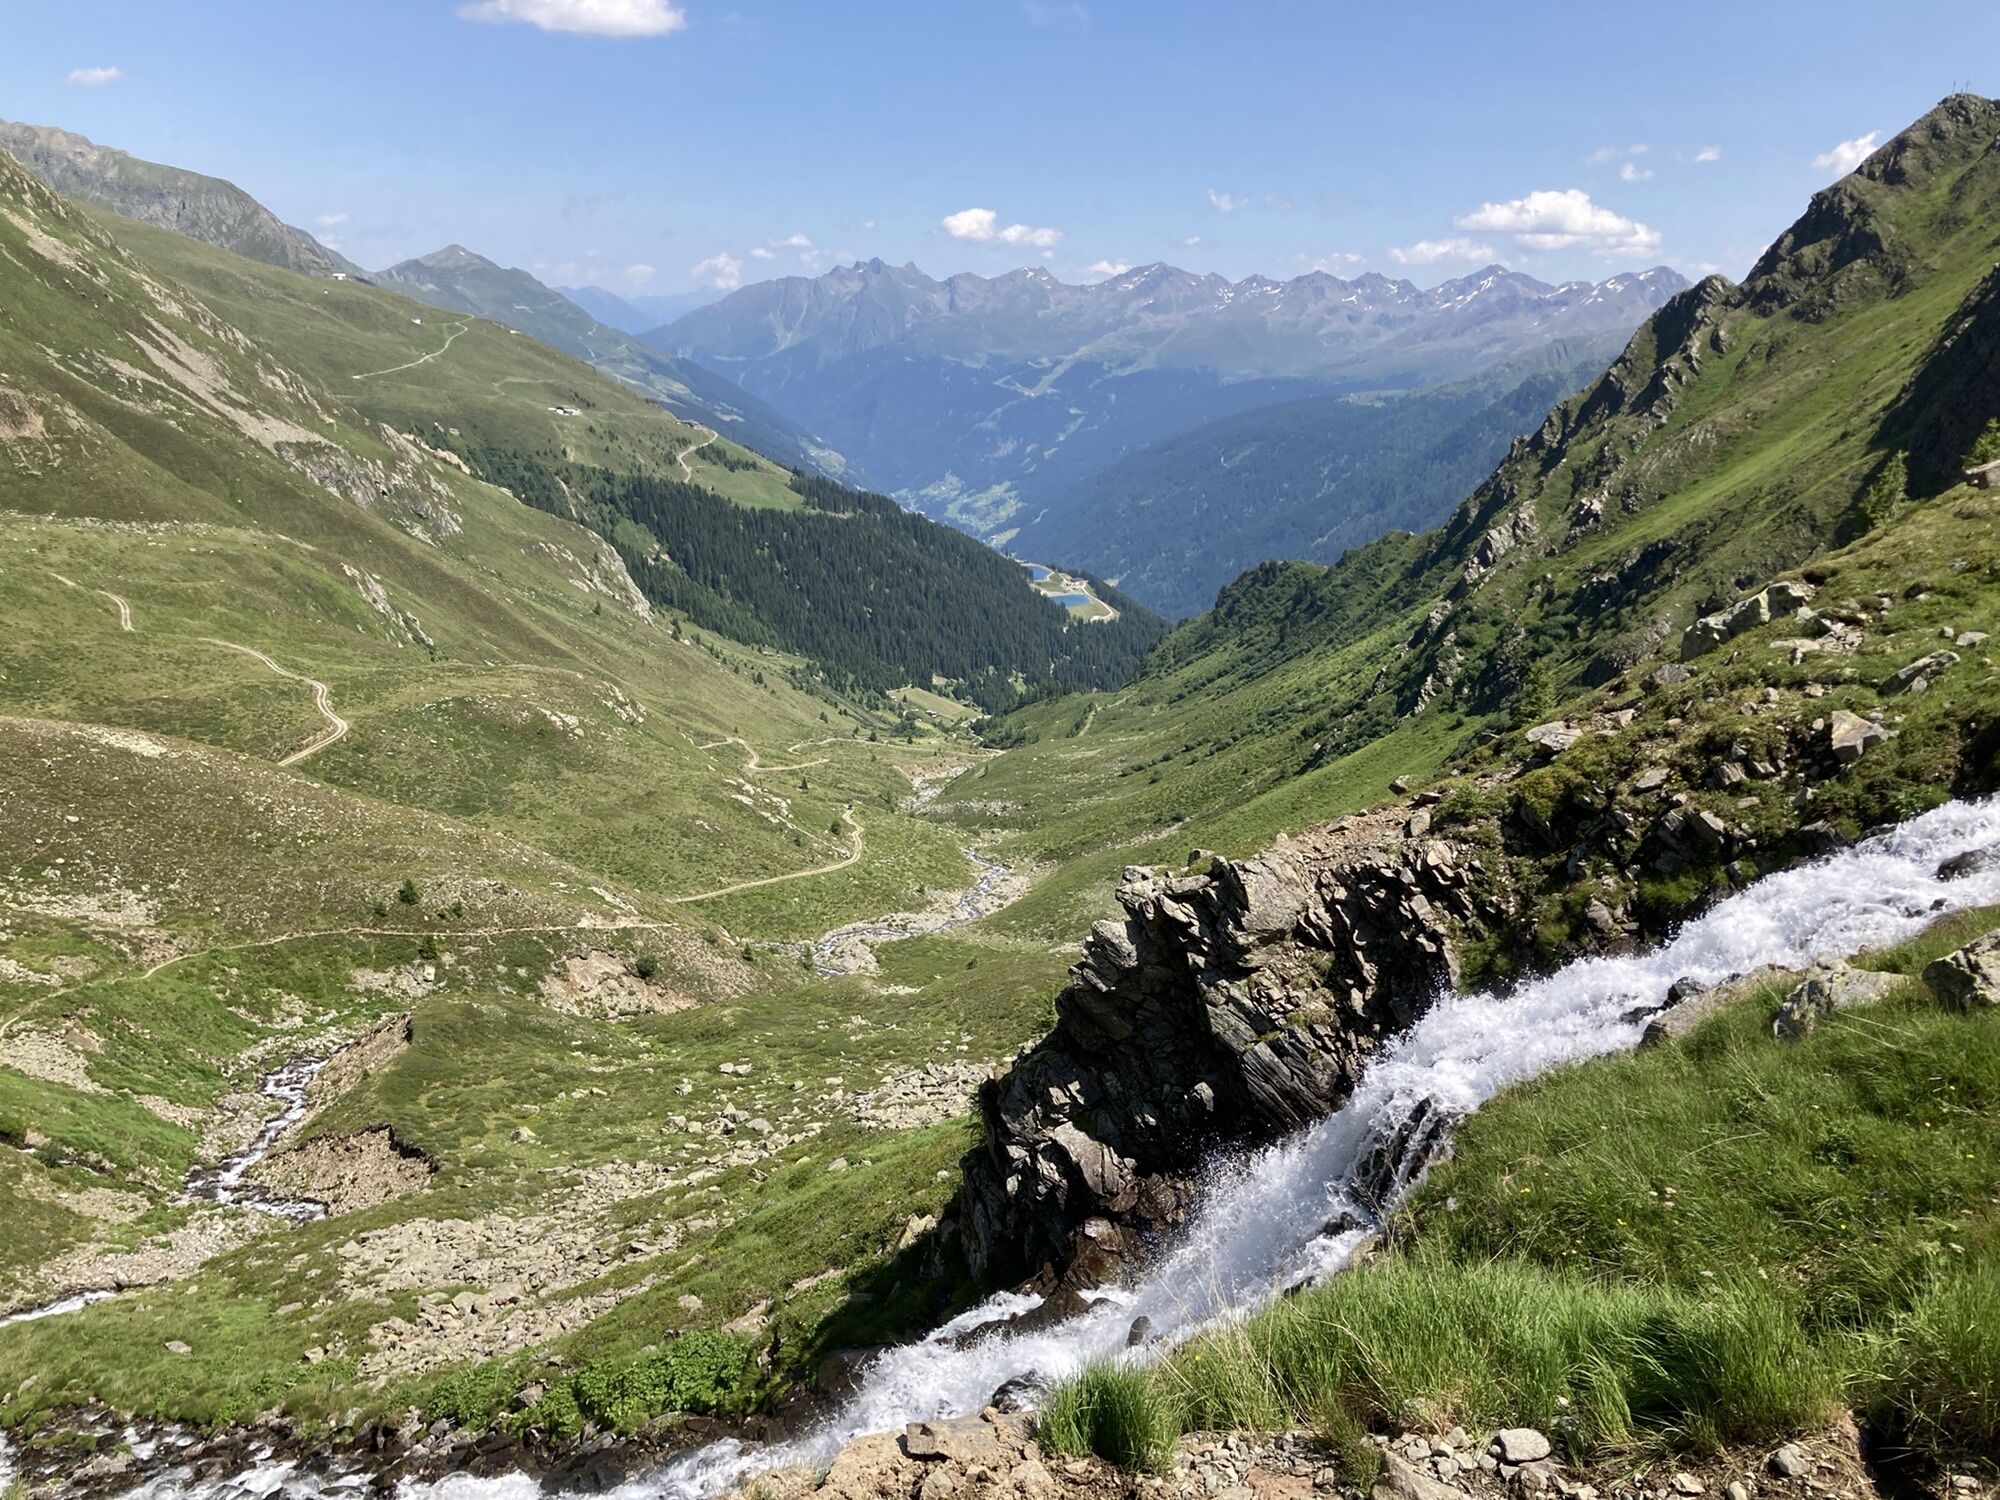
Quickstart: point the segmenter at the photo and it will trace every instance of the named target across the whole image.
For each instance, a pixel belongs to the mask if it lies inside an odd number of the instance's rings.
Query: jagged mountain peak
[[[1960,171],[1973,161],[2000,153],[2000,102],[1969,94],[1953,94],[1879,148],[1850,174],[1814,195],[1805,213],[1768,248],[1744,283],[1746,297],[1760,307],[1790,307],[1805,315],[1849,293],[1848,285],[1863,277],[1893,285],[1910,274],[1921,251],[1915,243],[1932,231],[1926,195],[1941,175]]]

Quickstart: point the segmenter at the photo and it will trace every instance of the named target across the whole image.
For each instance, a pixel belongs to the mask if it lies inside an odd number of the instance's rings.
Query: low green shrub
[[[1147,1370],[1111,1362],[1097,1362],[1051,1392],[1038,1420],[1042,1439],[1053,1452],[1078,1456],[1094,1454],[1130,1470],[1159,1473],[1170,1467],[1173,1442],[1182,1428]]]

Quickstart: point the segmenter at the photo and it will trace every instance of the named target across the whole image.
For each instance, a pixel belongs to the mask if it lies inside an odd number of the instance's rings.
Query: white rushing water
[[[326,1205],[315,1200],[289,1197],[248,1178],[248,1174],[308,1111],[308,1089],[315,1075],[325,1064],[326,1058],[296,1057],[263,1076],[260,1082],[261,1095],[284,1105],[277,1115],[270,1117],[247,1146],[211,1167],[191,1167],[183,1187],[187,1196],[220,1204],[247,1208],[298,1224],[326,1217]]]
[[[315,1200],[289,1197],[247,1179],[247,1174],[308,1111],[307,1088],[326,1059],[295,1058],[260,1079],[260,1093],[284,1105],[280,1112],[266,1121],[250,1144],[211,1167],[196,1165],[189,1170],[182,1189],[187,1197],[259,1211],[298,1225],[326,1217],[326,1205]],[[0,1328],[65,1315],[122,1294],[119,1289],[103,1288],[70,1293],[35,1306],[0,1315]],[[5,1463],[5,1452],[0,1450],[0,1463]]]
[[[612,1492],[623,1500],[706,1500],[760,1471],[823,1460],[855,1436],[979,1410],[1005,1384],[1059,1381],[1095,1358],[1151,1358],[1149,1350],[1126,1348],[1132,1322],[1144,1315],[1155,1338],[1178,1340],[1212,1323],[1252,1312],[1291,1285],[1340,1270],[1364,1230],[1329,1230],[1346,1213],[1371,1217],[1350,1195],[1358,1165],[1421,1113],[1450,1120],[1477,1108],[1499,1090],[1558,1065],[1632,1047],[1644,1028],[1630,1013],[1662,1003],[1677,978],[1714,983],[1769,963],[1792,968],[1902,941],[1948,910],[2000,902],[2000,865],[1946,883],[1934,873],[1942,860],[2000,843],[2000,800],[1949,804],[1865,844],[1760,882],[1687,924],[1672,941],[1642,956],[1586,959],[1506,993],[1446,997],[1370,1065],[1349,1104],[1320,1123],[1221,1172],[1186,1233],[1133,1287],[1103,1294],[1085,1314],[1032,1331],[1002,1329],[965,1343],[963,1334],[1033,1307],[1034,1300],[1004,1293],[919,1341],[880,1354],[862,1373],[858,1392],[797,1440],[757,1450],[728,1440],[696,1450]],[[404,1487],[403,1500],[530,1500],[541,1491],[526,1475],[487,1479],[458,1476]],[[257,1493],[315,1493],[320,1482],[267,1469],[251,1479]],[[188,1494],[169,1479],[147,1487],[154,1496]]]

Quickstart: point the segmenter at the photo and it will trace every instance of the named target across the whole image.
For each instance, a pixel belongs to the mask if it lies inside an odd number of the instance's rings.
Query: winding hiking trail
[[[746,741],[737,736],[731,735],[703,744],[695,744],[693,748],[704,752],[717,749],[726,744],[732,744],[742,749],[747,758],[742,771],[746,775],[802,770],[827,764],[827,757],[791,764],[767,765],[761,762],[759,752]],[[800,749],[801,745],[788,747],[793,750]]]
[[[457,338],[469,329],[468,321],[457,324],[439,349],[401,365],[378,371],[354,374],[350,378],[355,381],[362,381],[407,370],[431,362],[446,353]]]
[[[862,826],[850,807],[842,810],[841,819],[853,834],[852,847],[841,859],[820,866],[737,883],[706,892],[666,899],[673,904],[680,905],[702,902],[801,879],[833,873],[854,865],[865,854],[865,834]]]
[[[715,441],[718,434],[696,424],[688,424],[697,431],[707,432],[707,436],[700,441],[677,453],[677,458],[685,479],[691,484],[694,480],[693,470],[689,460],[691,455]]]
[[[351,727],[350,723],[336,712],[332,705],[330,688],[323,682],[292,671],[284,667],[264,653],[248,646],[215,638],[204,637],[207,643],[235,651],[253,658],[281,676],[312,687],[315,708],[327,722],[328,727],[304,746],[278,761],[279,766],[292,767],[347,736]]]
[[[118,614],[120,630],[129,633],[134,631],[132,612],[128,601],[121,596],[106,589],[89,589],[114,605]],[[63,574],[53,572],[49,575],[70,588],[83,591],[86,587]]]

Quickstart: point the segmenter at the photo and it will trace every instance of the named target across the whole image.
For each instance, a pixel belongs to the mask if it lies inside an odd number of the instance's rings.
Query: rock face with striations
[[[1118,892],[1123,920],[1099,922],[1057,1003],[1056,1028],[981,1093],[985,1145],[969,1159],[958,1214],[968,1258],[981,1275],[1067,1265],[1089,1248],[1125,1238],[1106,1234],[1106,1224],[1143,1230],[1176,1221],[1187,1203],[1192,1173],[1218,1147],[1262,1142],[1322,1117],[1348,1097],[1369,1054],[1409,1024],[1458,978],[1453,937],[1485,917],[1468,892],[1478,868],[1447,841],[1403,838],[1403,808],[1337,823],[1240,862],[1215,858],[1205,872],[1170,875],[1132,868]]]

